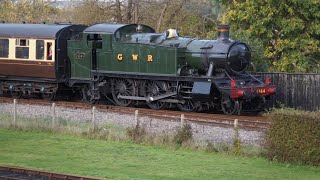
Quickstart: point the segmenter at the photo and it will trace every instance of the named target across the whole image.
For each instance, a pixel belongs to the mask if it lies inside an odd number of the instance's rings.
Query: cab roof
[[[155,33],[155,30],[149,26],[137,24],[98,24],[90,26],[83,31],[86,33],[101,33],[114,34],[118,32],[123,33],[133,33],[138,31],[144,33]]]

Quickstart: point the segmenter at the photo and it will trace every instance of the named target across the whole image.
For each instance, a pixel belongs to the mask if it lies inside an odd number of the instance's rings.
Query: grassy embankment
[[[135,129],[128,130],[118,127],[110,125],[101,125],[95,133],[90,130],[91,124],[87,122],[82,123],[57,118],[56,127],[52,129],[50,118],[31,119],[29,118],[17,117],[16,128],[12,128],[12,115],[5,113],[0,113],[0,165],[13,165],[47,170],[52,171],[83,175],[121,179],[130,179],[134,178],[145,179],[193,179],[197,178],[206,179],[218,178],[229,179],[256,179],[260,178],[269,179],[316,179],[320,177],[320,167],[296,166],[268,161],[262,158],[249,158],[229,155],[233,153],[233,149],[229,149],[223,146],[220,149],[214,145],[210,144],[203,148],[196,146],[189,141],[181,146],[177,146],[175,137],[185,138],[188,133],[173,137],[166,135],[153,137],[145,134],[139,130],[137,133]],[[260,150],[252,154],[244,147],[241,147],[242,155],[259,155]],[[220,151],[224,153],[208,153]]]
[[[130,179],[134,178],[143,179],[211,179],[215,178],[228,179],[320,179],[320,167],[300,166],[294,166],[280,163],[270,162],[262,158],[253,158],[237,157],[220,153],[211,153],[181,149],[173,149],[156,146],[142,145],[126,142],[109,141],[83,138],[74,136],[45,132],[9,130],[1,128],[0,131],[0,165],[12,165],[46,170],[90,176],[103,177],[119,179]]]

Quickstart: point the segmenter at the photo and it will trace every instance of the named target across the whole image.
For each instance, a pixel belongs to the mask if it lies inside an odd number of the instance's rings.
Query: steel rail
[[[9,180],[21,180],[40,179],[45,179],[64,180],[104,180],[101,178],[89,177],[74,175],[58,173],[51,172],[39,170],[23,168],[19,167],[7,166],[0,166],[0,179]]]

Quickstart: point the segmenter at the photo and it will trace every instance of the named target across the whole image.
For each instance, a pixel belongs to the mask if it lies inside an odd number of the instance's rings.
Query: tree
[[[17,23],[18,22],[35,23],[48,22],[52,21],[53,17],[57,12],[57,9],[52,5],[52,1],[48,0],[19,0],[21,1],[13,0],[2,0],[0,4],[0,19],[7,22]]]
[[[96,0],[84,0],[80,1],[74,1],[73,6],[63,10],[69,10],[70,8],[70,14],[67,15],[70,17],[70,22],[88,25],[90,25],[98,23],[104,23],[108,22],[111,23],[118,20],[121,21],[121,16],[120,18],[119,13],[115,13],[118,6],[117,2],[110,1],[104,0],[106,1]]]
[[[160,32],[165,30],[168,28],[177,28],[182,35],[197,37],[201,38],[206,37],[207,32],[212,28],[214,23],[209,17],[211,17],[211,8],[209,0],[177,0],[173,1],[163,0],[159,0],[157,1],[141,1],[140,4],[139,14],[140,19],[139,23],[147,24],[152,27],[156,27],[157,31]]]
[[[145,24],[155,28],[157,32],[162,32],[168,28],[177,28],[182,35],[197,37],[206,37],[208,30],[212,29],[214,22],[214,16],[212,16],[211,0],[177,0],[173,1],[167,0],[154,0],[150,1],[136,0],[71,0],[70,6],[66,7],[60,8],[59,19],[60,21],[76,23],[89,25],[97,23],[134,23]]]
[[[255,41],[255,43],[262,46],[263,52],[257,52],[261,53],[273,70],[279,71],[300,72],[319,72],[320,68],[320,4],[319,0],[310,0],[306,1],[302,0],[285,0],[281,1],[275,0],[234,0],[230,4],[224,16],[224,22],[230,23],[232,28],[240,38],[244,37],[251,42]]]

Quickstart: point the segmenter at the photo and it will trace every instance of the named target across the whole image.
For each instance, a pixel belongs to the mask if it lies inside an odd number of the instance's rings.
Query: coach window
[[[7,39],[0,39],[0,57],[7,58],[8,58],[9,54],[9,40]]]
[[[27,59],[29,59],[29,40],[25,39],[16,39],[16,58]]]
[[[36,40],[36,59],[39,60],[43,60],[44,58],[44,40]]]
[[[53,52],[52,42],[47,42],[47,46],[46,44],[47,48],[47,60],[52,60]]]

